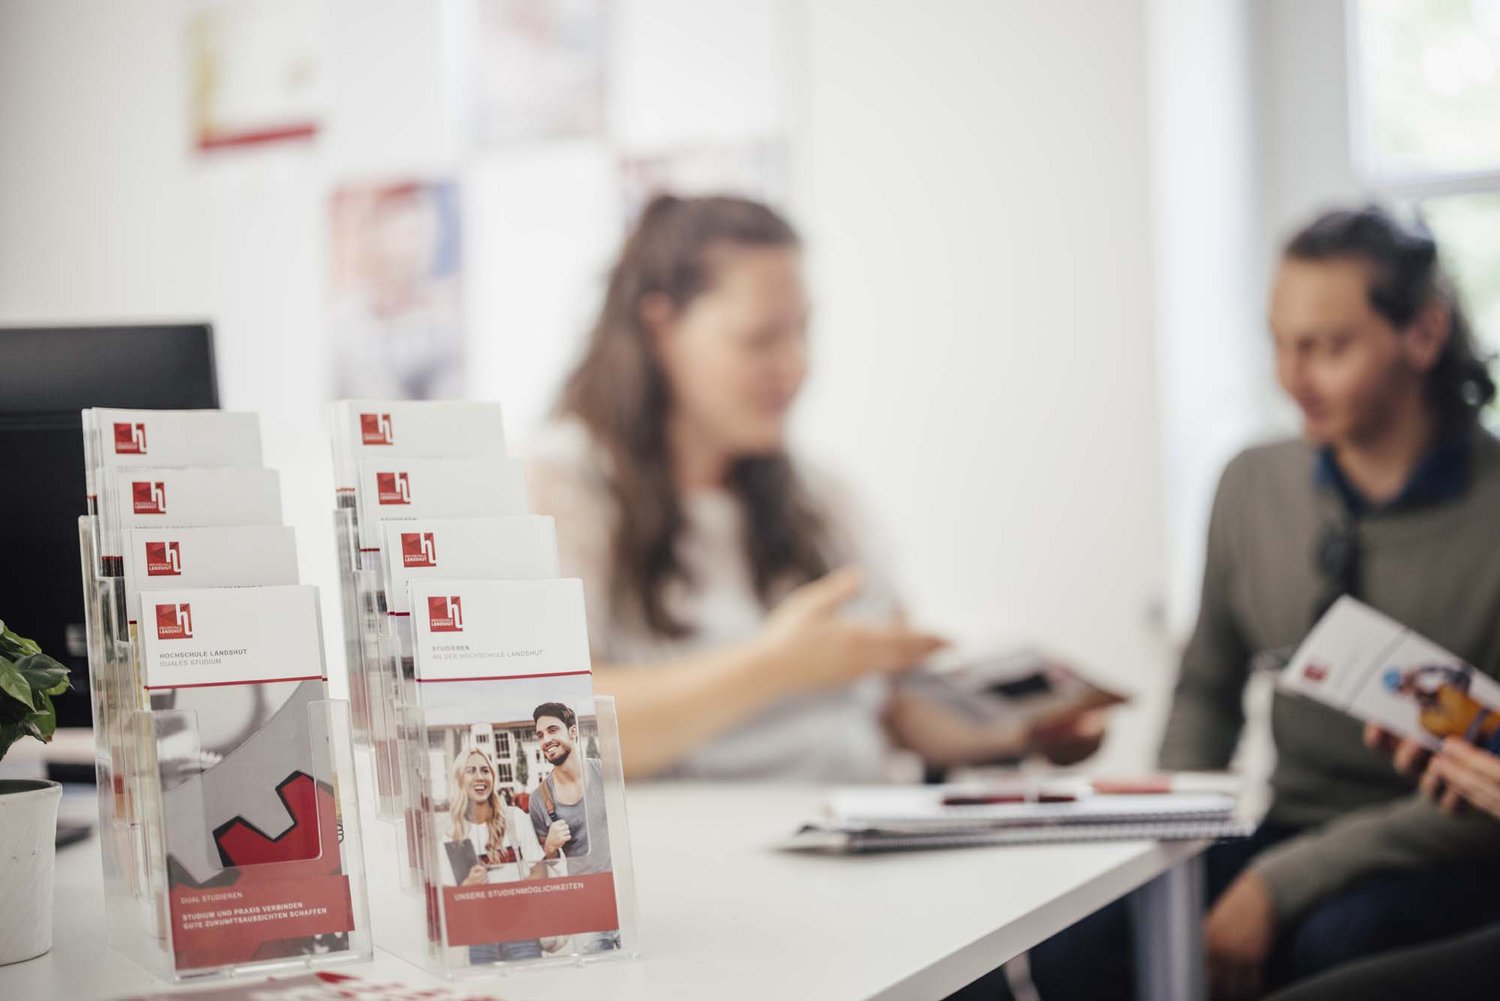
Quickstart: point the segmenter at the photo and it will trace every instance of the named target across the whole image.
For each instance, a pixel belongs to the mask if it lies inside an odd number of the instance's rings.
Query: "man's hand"
[[[1367,723],[1364,729],[1364,742],[1367,747],[1390,757],[1397,772],[1407,777],[1416,778],[1422,774],[1431,756],[1430,752],[1420,743],[1402,738],[1373,723]]]
[[[552,822],[547,832],[543,847],[545,854],[549,857],[556,857],[560,852],[562,847],[571,840],[571,833],[569,825],[566,821],[560,819]]]
[[[1439,754],[1433,757],[1421,782],[1422,791],[1440,804],[1441,808],[1451,813],[1457,812],[1461,803],[1466,803],[1500,819],[1500,757],[1456,738],[1450,738],[1445,741]]]
[[[1242,874],[1217,901],[1205,923],[1205,939],[1211,995],[1224,1001],[1242,1001],[1260,996],[1265,969],[1276,935],[1274,906],[1269,890],[1261,876],[1250,869]]]

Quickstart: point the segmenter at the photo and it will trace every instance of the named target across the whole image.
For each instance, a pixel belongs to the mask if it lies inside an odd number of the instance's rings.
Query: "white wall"
[[[611,51],[621,102],[611,113],[651,141],[669,141],[654,103],[693,94],[680,82],[705,67],[737,65],[772,44],[779,73],[771,89],[702,93],[681,117],[715,120],[713,108],[753,101],[783,115],[790,140],[792,211],[809,239],[816,304],[815,375],[798,422],[801,439],[847,474],[886,530],[915,614],[960,636],[1039,642],[1150,693],[1164,686],[1170,662],[1148,613],[1160,602],[1165,570],[1154,341],[1145,2],[773,0],[769,22],[738,0],[628,0],[615,9],[633,22]],[[588,143],[513,154],[466,150],[454,136],[455,99],[441,48],[448,25],[437,3],[336,1],[330,5],[329,80],[334,109],[319,145],[199,159],[188,152],[183,95],[183,1],[0,0],[0,322],[210,316],[219,324],[226,405],[261,409],[272,428],[273,452],[304,470],[289,512],[304,536],[324,534],[317,399],[325,194],[338,181],[457,169],[464,180],[468,316],[476,350],[472,391],[503,399],[518,430],[540,415],[588,317],[620,225],[608,166]],[[1151,697],[1114,743],[1120,761],[1143,761],[1159,699]],[[709,30],[722,59],[692,47]]]
[[[801,425],[806,440],[848,472],[894,540],[896,559],[917,617],[963,636],[1043,643],[1137,688],[1155,689],[1165,680],[1163,652],[1147,612],[1160,597],[1163,571],[1152,326],[1145,47],[1142,3],[959,1],[915,4],[827,0],[808,5],[801,40],[804,77],[793,107],[798,216],[809,237],[815,293],[814,374]],[[1140,725],[1125,729],[1121,745],[1140,755],[1149,739]]]
[[[1155,279],[1168,574],[1166,617],[1172,636],[1186,637],[1196,616],[1209,509],[1224,463],[1260,432],[1260,399],[1256,389],[1269,371],[1259,279],[1258,183],[1251,13],[1247,4],[1208,0],[1153,0],[1148,4]]]
[[[1295,228],[1319,211],[1365,198],[1352,164],[1348,110],[1349,75],[1347,53],[1346,0],[1268,0],[1254,6],[1260,63],[1257,85],[1261,99],[1261,137],[1259,162],[1262,166],[1262,248],[1268,262]]]

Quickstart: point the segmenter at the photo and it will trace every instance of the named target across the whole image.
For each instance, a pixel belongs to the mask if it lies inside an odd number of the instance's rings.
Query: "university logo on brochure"
[[[429,628],[431,632],[462,632],[464,627],[461,606],[461,598],[457,596],[428,596]]]
[[[390,414],[382,413],[360,413],[362,445],[393,445],[394,441],[392,420]]]
[[[113,426],[114,432],[114,446],[116,454],[147,454],[146,431],[144,423],[115,422]]]
[[[437,567],[434,534],[430,532],[416,533],[408,533],[402,532],[401,537],[402,560],[404,567]]]
[[[179,543],[175,541],[169,542],[146,542],[146,568],[148,576],[177,576],[182,574],[182,566]]]
[[[178,604],[159,604],[155,605],[158,637],[161,640],[174,639],[187,639],[193,637],[192,619],[189,602]]]
[[[164,482],[132,481],[133,514],[157,514],[166,514]]]
[[[377,480],[377,496],[379,505],[409,505],[411,501],[411,492],[408,473],[402,472],[378,472],[376,476]]]

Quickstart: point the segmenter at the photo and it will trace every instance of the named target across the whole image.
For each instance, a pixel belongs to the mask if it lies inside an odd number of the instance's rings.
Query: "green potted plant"
[[[49,951],[52,940],[53,875],[57,810],[62,791],[58,783],[45,780],[0,780],[0,965],[23,961]],[[70,688],[67,668],[42,652],[35,642],[13,633],[0,621],[0,759],[19,740],[28,736],[44,742],[50,741],[57,723],[51,699]]]

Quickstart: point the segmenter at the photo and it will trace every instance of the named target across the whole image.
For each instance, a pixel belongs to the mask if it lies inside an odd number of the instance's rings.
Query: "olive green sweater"
[[[1314,485],[1315,450],[1301,441],[1285,441],[1247,450],[1230,463],[1222,478],[1212,512],[1199,620],[1185,652],[1159,759],[1164,769],[1213,770],[1228,766],[1243,728],[1242,698],[1252,658],[1261,653],[1283,661],[1306,634],[1328,585],[1318,572],[1314,554],[1324,526],[1339,519],[1343,509],[1334,492]],[[1259,856],[1253,865],[1269,886],[1280,918],[1287,921],[1367,875],[1461,861],[1500,862],[1500,825],[1486,815],[1447,816],[1414,793],[1414,782],[1396,776],[1389,761],[1363,748],[1359,721],[1310,700],[1277,692],[1271,713],[1277,760],[1271,779],[1273,797],[1268,819],[1307,830]],[[1500,675],[1500,441],[1481,431],[1473,439],[1468,485],[1461,495],[1448,501],[1367,515],[1360,523],[1361,599],[1492,675]]]

